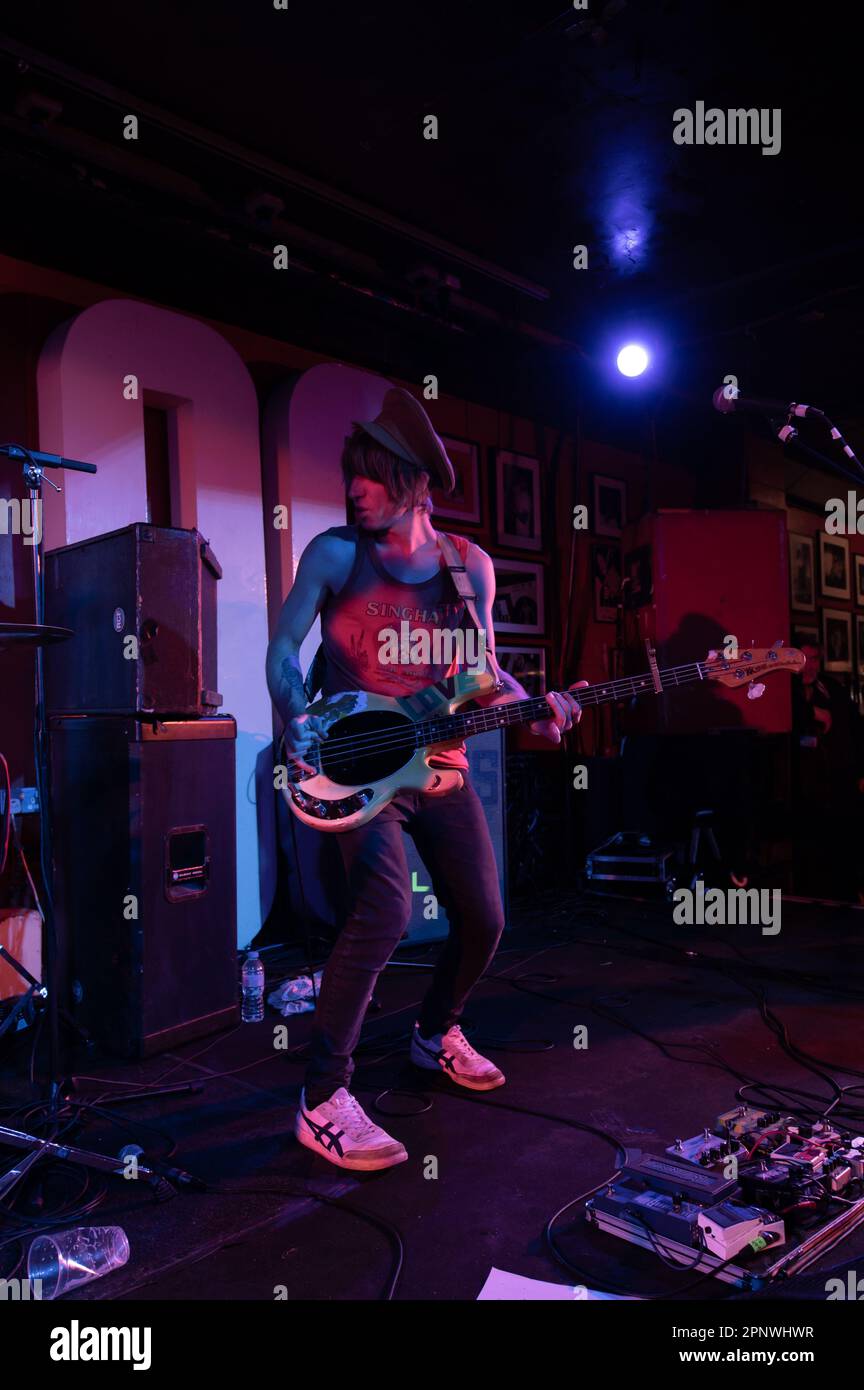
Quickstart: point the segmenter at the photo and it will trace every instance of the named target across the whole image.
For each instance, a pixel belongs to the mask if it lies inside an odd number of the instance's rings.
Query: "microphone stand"
[[[786,455],[796,460],[838,473],[853,482],[864,484],[864,473],[852,471],[835,459],[826,455],[806,444],[801,440],[797,430],[788,424],[776,429],[776,420],[771,422],[777,439]]]
[[[775,438],[780,443],[784,453],[795,460],[835,472],[853,482],[864,484],[864,466],[846,442],[840,432],[822,411],[809,407],[797,407],[792,403],[781,426],[778,412],[766,409],[762,412],[770,425]],[[817,419],[822,423],[858,470],[854,472],[836,459],[820,452],[802,441],[796,427],[792,422],[795,416],[805,415]]]
[[[47,995],[48,1034],[48,1115],[52,1128],[56,1126],[59,1085],[59,1015],[56,925],[53,898],[52,847],[50,812],[50,770],[48,752],[47,715],[45,701],[43,648],[37,644],[35,652],[34,713],[34,762],[39,804],[40,840],[40,864],[42,872],[44,906],[41,910],[44,927],[45,962],[44,972]],[[91,473],[97,472],[96,465],[65,459],[57,455],[30,451],[22,446],[12,444],[0,446],[0,452],[11,458],[23,458],[23,475],[27,485],[32,517],[36,517],[36,543],[31,548],[36,624],[45,625],[43,540],[41,492],[43,481],[59,493],[63,490],[49,478],[44,477],[45,467],[68,468]]]
[[[52,849],[50,814],[50,770],[44,682],[43,648],[37,644],[34,695],[34,749],[40,825],[40,860],[43,884],[43,905],[37,900],[44,927],[44,983],[40,991],[46,999],[48,1041],[47,1115],[50,1139],[0,1125],[0,1145],[27,1152],[25,1157],[0,1174],[0,1196],[4,1201],[14,1187],[25,1178],[31,1168],[44,1157],[85,1166],[94,1170],[125,1176],[124,1166],[114,1158],[55,1142],[60,1120],[59,962],[53,894]],[[23,460],[23,475],[28,487],[32,515],[37,518],[38,530],[32,556],[36,623],[45,624],[43,541],[41,518],[41,489],[44,481],[59,493],[63,490],[43,475],[46,466],[96,474],[96,465],[36,451],[14,444],[0,445],[0,455]],[[161,1180],[153,1171],[139,1164],[138,1174],[155,1185]],[[31,983],[30,998],[38,984],[16,966]]]

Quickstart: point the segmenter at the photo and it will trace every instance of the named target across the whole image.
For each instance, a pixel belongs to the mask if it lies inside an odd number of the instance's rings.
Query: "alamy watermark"
[[[151,1350],[152,1331],[149,1327],[83,1326],[74,1318],[70,1325],[58,1327],[52,1330],[49,1354],[52,1361],[118,1361],[131,1362],[135,1371],[150,1369],[152,1359]]]
[[[696,101],[694,109],[680,108],[673,113],[673,141],[680,145],[761,145],[762,156],[779,154],[781,147],[781,110],[764,108],[732,109],[706,108],[704,101]]]
[[[467,630],[436,627],[430,629],[425,627],[412,628],[408,620],[402,620],[397,631],[395,627],[380,629],[378,633],[379,644],[378,659],[381,665],[413,665],[450,667],[455,661],[463,671],[484,672],[486,668],[486,630],[473,628]]]
[[[777,935],[781,928],[781,893],[779,889],[734,888],[730,889],[711,888],[706,890],[704,882],[698,879],[694,889],[678,888],[672,893],[673,920],[676,924],[693,925],[760,925],[763,935]]]
[[[864,534],[864,497],[859,498],[854,491],[849,490],[845,499],[841,498],[829,498],[825,504],[826,517],[824,530],[828,535],[845,535]]]
[[[21,1279],[13,1278],[11,1279],[0,1279],[0,1301],[29,1301],[42,1299],[42,1279],[32,1280],[28,1278]]]
[[[864,1278],[859,1278],[856,1270],[848,1269],[845,1281],[838,1277],[828,1279],[825,1284],[827,1301],[864,1301]]]
[[[13,499],[0,499],[0,534],[22,535],[24,545],[36,546],[40,543],[42,532],[42,499]]]

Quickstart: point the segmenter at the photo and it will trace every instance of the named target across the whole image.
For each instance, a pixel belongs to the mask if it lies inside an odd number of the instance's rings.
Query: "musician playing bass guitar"
[[[502,1085],[505,1079],[498,1067],[471,1047],[458,1025],[467,999],[493,957],[504,924],[496,863],[481,803],[468,778],[464,745],[437,750],[433,766],[462,774],[445,794],[413,790],[396,795],[373,819],[337,835],[350,893],[347,917],[324,970],[308,1065],[294,1130],[299,1142],[339,1167],[361,1170],[384,1169],[407,1159],[405,1148],[367,1116],[350,1090],[354,1052],[375,982],[402,937],[411,913],[411,892],[402,835],[411,833],[451,927],[412,1031],[409,1057],[418,1067],[439,1072],[453,1084],[481,1092]],[[298,652],[318,613],[321,617],[321,689],[324,696],[347,690],[407,697],[455,673],[455,664],[383,659],[382,629],[436,632],[464,630],[467,609],[430,518],[429,483],[451,491],[455,481],[452,465],[422,406],[404,389],[389,390],[377,420],[357,425],[343,447],[342,468],[357,525],[333,528],[313,538],[303,554],[268,650],[266,671],[271,697],[284,724],[286,753],[312,773],[315,753],[326,745],[325,721],[309,714]],[[495,664],[492,610],[496,582],[490,556],[465,538],[451,537],[466,575],[485,648],[485,658],[499,683],[493,693],[477,700],[481,707],[526,697],[526,691]],[[574,687],[567,693],[547,693],[549,718],[530,727],[555,743],[582,715]],[[409,655],[403,642],[397,656]]]

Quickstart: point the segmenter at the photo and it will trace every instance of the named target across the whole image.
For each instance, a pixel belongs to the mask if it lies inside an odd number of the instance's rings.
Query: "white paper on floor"
[[[627,1297],[590,1289],[584,1286],[572,1286],[555,1284],[510,1273],[493,1267],[483,1287],[478,1295],[477,1301],[511,1300],[526,1301],[638,1301]]]

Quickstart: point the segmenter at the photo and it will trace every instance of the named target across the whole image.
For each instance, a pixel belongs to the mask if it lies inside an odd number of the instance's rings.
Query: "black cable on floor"
[[[825,1081],[834,1092],[834,1099],[816,1114],[820,1118],[840,1104],[843,1092],[853,1088],[844,1088],[818,1069],[819,1059],[810,1059],[808,1054],[789,1042],[788,1032],[768,1007],[763,997],[744,981],[735,979],[734,982],[755,996],[760,1007],[760,1017],[777,1037],[782,1050],[793,1060]],[[635,1033],[656,1047],[670,1060],[692,1064],[692,1059],[672,1057],[668,1047],[686,1047],[692,1050],[707,1050],[695,1044],[664,1044],[632,1024],[603,1009],[596,1003],[579,1007],[573,1002],[523,984],[523,977],[497,976],[498,980],[522,992],[571,1008],[586,1008],[604,1018]],[[794,1088],[787,1088],[778,1083],[761,1082],[745,1076],[721,1060],[702,1064],[725,1070],[738,1081],[782,1093],[794,1094]],[[685,963],[697,968],[717,969],[726,964],[701,955],[698,960],[688,959]],[[843,1109],[842,1114],[853,1123],[864,1119],[864,1112]],[[859,1071],[836,1064],[836,1069],[851,1075],[860,1075]],[[677,955],[680,948],[670,947]],[[808,1113],[808,1118],[813,1115],[812,1108]],[[689,958],[692,953],[684,952]]]
[[[855,1094],[858,1088],[852,1087],[841,1087],[829,1077],[817,1070],[819,1065],[833,1065],[811,1057],[801,1049],[796,1048],[789,1038],[787,1029],[768,1007],[766,1002],[750,986],[745,986],[760,1001],[760,1016],[775,1035],[781,1045],[790,1057],[804,1065],[822,1080],[826,1081],[834,1090],[835,1096],[829,1108],[834,1109],[846,1093]],[[350,1210],[361,1219],[368,1219],[387,1231],[398,1243],[399,1258],[394,1275],[388,1283],[386,1297],[392,1298],[401,1267],[404,1250],[400,1234],[395,1228],[368,1213],[355,1210],[341,1200],[324,1198],[318,1194],[307,1192],[297,1192],[287,1193],[282,1189],[251,1188],[249,1192],[262,1192],[267,1191],[280,1195],[292,1195],[306,1197],[329,1205],[340,1206],[346,1210]],[[597,1135],[614,1146],[617,1150],[621,1150],[621,1146],[617,1140],[596,1127],[543,1112],[499,1102],[492,1102],[492,1108],[508,1109],[516,1113],[521,1113],[533,1117],[571,1125],[575,1128]],[[731,962],[717,961],[710,957],[699,956],[698,961],[694,960],[692,952],[643,937],[638,933],[628,933],[625,929],[613,928],[627,935],[633,935],[655,948],[668,950],[677,956],[684,955],[687,963],[721,971],[734,977],[734,972],[730,968]],[[709,1063],[704,1061],[698,1064],[710,1066],[727,1072],[743,1083],[742,1090],[755,1088],[772,1089],[778,1092],[807,1096],[811,1099],[819,1100],[820,1098],[794,1088],[785,1088],[769,1083],[751,1079],[737,1071],[721,1059],[717,1061],[712,1059]],[[552,1252],[556,1259],[572,1272],[583,1273],[579,1268],[571,1263],[555,1245],[552,1230],[554,1223],[562,1213],[586,1198],[611,1179],[604,1179],[603,1183],[569,1202],[555,1214],[547,1226],[547,1238]],[[631,1030],[660,1049],[669,1060],[686,1062],[690,1065],[694,1065],[694,1059],[675,1057],[669,1052],[667,1045],[640,1030],[633,1025],[607,1012],[596,1005],[590,1006],[595,1013]],[[520,981],[532,978],[543,978],[537,974],[521,977],[509,978],[503,973],[484,976],[486,980],[495,981],[499,980],[525,992],[570,1007],[578,1007],[570,1001],[564,1000],[538,990],[528,988]],[[369,1051],[376,1054],[376,1060],[385,1060],[391,1053],[385,1053],[382,1057],[378,1056],[382,1043],[387,1044],[392,1037],[394,1044],[406,1040],[410,1035],[401,1033],[385,1035],[381,1038],[372,1039],[363,1045],[360,1052]],[[749,969],[789,982],[800,983],[802,978],[808,978],[808,983],[814,984],[812,977],[802,977],[801,973],[785,972],[768,972],[752,966],[743,958]],[[676,1297],[681,1293],[709,1278],[715,1277],[716,1270],[712,1270],[683,1287],[666,1293],[654,1295],[643,1295],[640,1297],[657,1298]],[[592,944],[609,950],[610,943],[588,943],[575,939],[569,939],[562,942],[556,942],[542,949],[551,950],[573,945]],[[486,1103],[479,1097],[456,1092],[458,1098],[479,1103]],[[404,1094],[389,1087],[376,1098],[376,1106],[386,1094]],[[292,1053],[285,1054],[296,1060],[301,1060],[302,1049],[294,1049]],[[592,1281],[596,1284],[604,1284],[612,1290],[617,1290],[607,1281],[594,1277]],[[553,1046],[550,1040],[524,1040],[530,1043]],[[838,1065],[837,1069],[846,1071],[850,1075],[863,1075],[853,1069],[846,1070]],[[668,1046],[697,1048],[696,1044],[671,1044]],[[501,1050],[519,1050],[519,1044],[515,1044]],[[699,1049],[711,1055],[711,1051],[707,1046]],[[807,1058],[815,1064],[809,1067],[803,1058]],[[488,1040],[485,1045],[496,1046],[494,1040]],[[138,1089],[145,1093],[148,1088],[145,1084]],[[612,945],[611,949],[619,951],[623,948]],[[625,1290],[626,1295],[633,1296],[632,1290]],[[529,957],[543,952],[529,952]],[[159,1083],[150,1083],[151,1088]],[[546,977],[554,980],[558,977]],[[232,1189],[240,1192],[244,1189]],[[431,1101],[425,1108],[429,1108]],[[406,1091],[406,1095],[412,1094]],[[414,1113],[426,1113],[422,1111]]]
[[[384,1231],[396,1248],[396,1256],[387,1281],[378,1301],[392,1301],[404,1262],[404,1244],[401,1233],[396,1226],[374,1213],[368,1212],[341,1198],[332,1198],[304,1189],[295,1189],[276,1187],[226,1187],[222,1185],[207,1186],[207,1193],[230,1196],[267,1194],[311,1200],[347,1213]],[[229,1237],[225,1244],[234,1237]]]
[[[632,1288],[624,1288],[601,1276],[591,1274],[568,1259],[555,1241],[553,1232],[554,1224],[564,1212],[583,1201],[615,1179],[620,1174],[620,1166],[613,1174],[566,1203],[548,1221],[544,1231],[546,1242],[555,1260],[571,1273],[575,1273],[592,1285],[625,1297],[654,1301],[678,1296],[710,1278],[738,1258],[734,1256],[694,1280],[671,1291],[645,1294],[636,1293]],[[617,1154],[626,1159],[626,1150],[619,1140],[608,1132],[586,1122],[498,1100],[494,1101],[461,1089],[447,1089],[446,1095],[451,1098],[496,1109],[563,1124],[598,1137],[615,1149]]]

